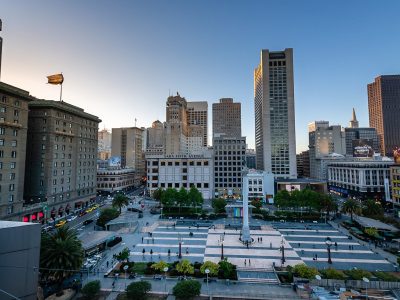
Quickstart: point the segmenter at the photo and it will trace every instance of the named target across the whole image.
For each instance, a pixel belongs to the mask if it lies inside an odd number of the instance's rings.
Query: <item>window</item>
[[[2,169],[3,164],[4,163],[0,162],[0,169]]]
[[[0,135],[4,135],[5,133],[5,128],[4,127],[0,127]]]
[[[18,131],[19,130],[15,129],[13,131],[13,136],[18,136]]]
[[[45,150],[46,148],[45,144],[42,144],[41,147],[42,150]]]
[[[0,158],[4,157],[4,151],[2,150],[0,150]]]
[[[4,139],[0,139],[0,146],[4,146]]]
[[[1,113],[5,113],[6,111],[6,107],[0,107],[0,111]]]
[[[13,184],[9,184],[9,191],[14,191],[15,187],[15,185]]]
[[[17,154],[17,152],[15,151],[11,151],[11,156],[12,158],[16,158]]]
[[[10,164],[10,168],[13,169],[17,168],[16,167],[16,162],[11,162]]]
[[[19,111],[18,110],[14,110],[14,117],[18,117],[19,115]]]
[[[15,180],[15,173],[10,173],[9,177],[11,181],[12,180]]]
[[[17,141],[16,140],[12,140],[11,143],[11,144],[12,147],[16,147],[17,145]]]

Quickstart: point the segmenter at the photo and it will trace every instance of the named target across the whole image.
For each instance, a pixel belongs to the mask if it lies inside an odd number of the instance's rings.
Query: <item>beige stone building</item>
[[[116,156],[121,158],[121,168],[133,168],[135,171],[135,184],[136,186],[140,185],[141,179],[146,175],[145,170],[145,162],[143,148],[143,133],[144,129],[136,127],[131,127],[127,128],[112,128],[112,147],[111,153],[113,157]]]
[[[203,140],[202,146],[207,147],[208,139],[208,105],[207,101],[190,101],[192,102],[187,102],[187,109],[188,125],[191,126],[201,126],[202,130],[202,142]],[[191,135],[189,136],[192,136],[197,138],[197,136]]]
[[[111,132],[104,128],[104,129],[98,131],[98,158],[104,160],[106,160],[110,158],[111,154]]]
[[[24,197],[26,201],[25,219],[33,221],[34,216],[44,212],[45,218],[55,218],[82,208],[95,200],[96,194],[96,164],[98,141],[98,124],[102,121],[97,117],[85,112],[82,108],[63,102],[48,100],[36,100],[29,103],[28,143],[29,147],[26,157],[26,163]]]
[[[97,170],[97,191],[104,193],[112,193],[120,191],[127,191],[135,186],[135,170],[131,168],[122,169],[120,168],[103,168]]]
[[[25,208],[23,199],[24,185],[24,179],[27,139],[28,117],[28,102],[32,101],[34,98],[30,96],[28,92],[10,85],[0,82],[0,219],[5,220],[13,220],[22,221],[22,214]]]

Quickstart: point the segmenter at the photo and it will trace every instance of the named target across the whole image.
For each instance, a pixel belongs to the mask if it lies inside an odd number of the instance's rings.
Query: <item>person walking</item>
[[[246,266],[246,258],[244,261],[244,266]]]
[[[249,260],[249,266],[251,266],[251,260],[249,258],[248,262]]]

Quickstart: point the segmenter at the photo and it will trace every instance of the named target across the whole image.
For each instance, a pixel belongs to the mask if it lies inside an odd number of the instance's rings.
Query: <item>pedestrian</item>
[[[251,266],[251,260],[249,258],[249,266]]]
[[[154,238],[152,238],[152,242],[154,245]]]
[[[187,247],[186,250],[186,254],[189,254],[189,251]]]
[[[109,266],[109,262],[108,260],[106,266],[107,264],[107,269]]]
[[[144,240],[144,239],[143,235],[142,238],[142,244]]]
[[[244,265],[246,266],[246,258],[244,261]]]
[[[169,248],[168,251],[168,256],[170,256],[171,252]]]
[[[298,243],[298,247],[300,247],[300,243]]]
[[[258,243],[260,241],[258,236],[257,241]]]
[[[351,245],[349,245],[349,250],[351,250]]]
[[[272,242],[270,242],[270,249],[272,249]]]
[[[263,241],[262,236],[261,238],[260,236],[261,244]]]

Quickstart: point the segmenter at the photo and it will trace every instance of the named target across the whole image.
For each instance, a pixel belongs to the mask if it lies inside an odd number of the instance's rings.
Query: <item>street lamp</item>
[[[164,267],[163,272],[164,270],[165,282],[165,293],[167,293],[166,277],[166,272],[168,271],[168,267]]]
[[[328,264],[332,264],[331,255],[331,251],[330,249],[332,245],[332,241],[330,237],[327,237],[325,243],[327,245],[328,257]]]
[[[182,245],[182,239],[180,233],[178,233],[179,250],[178,254],[178,258],[181,259],[182,257],[182,253],[181,249]]]
[[[362,278],[362,279],[366,284],[366,299],[368,299],[367,286],[369,282],[369,279],[365,277]]]
[[[284,245],[285,243],[283,233],[281,236],[282,240],[281,241],[281,254],[282,252],[281,262],[282,266],[283,266],[285,262]]]
[[[223,245],[224,241],[224,237],[225,236],[221,235],[221,260],[224,260],[224,247]]]
[[[317,274],[316,276],[315,274],[315,279],[318,280],[318,284],[320,285],[320,282],[322,278],[321,276]]]
[[[125,272],[125,290],[127,286],[127,271],[129,267],[128,265],[125,265],[123,268]]]
[[[208,268],[206,269],[205,270],[207,281],[207,289],[208,295],[210,295],[209,290],[209,282],[208,278],[210,271]]]

